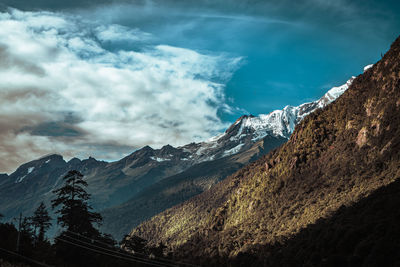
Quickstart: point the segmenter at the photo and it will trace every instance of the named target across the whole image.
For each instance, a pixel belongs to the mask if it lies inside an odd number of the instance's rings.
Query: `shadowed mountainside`
[[[211,258],[218,259],[235,259],[239,253],[250,253],[256,247],[282,243],[309,225],[316,223],[319,219],[331,217],[341,206],[350,206],[366,197],[379,188],[395,181],[400,175],[400,93],[400,38],[398,38],[381,60],[363,74],[357,77],[347,91],[332,104],[309,115],[297,126],[289,141],[254,163],[250,164],[202,194],[184,203],[163,212],[133,230],[131,234],[141,236],[153,243],[163,242],[179,258],[190,258],[195,262],[207,261]]]
[[[74,158],[67,162],[59,155],[49,155],[21,165],[12,175],[0,174],[0,210],[5,214],[5,220],[9,220],[21,213],[30,215],[42,200],[48,204],[52,196],[52,191],[60,185],[61,177],[71,170],[77,170],[84,174],[86,180],[90,185],[89,192],[93,195],[92,204],[96,210],[104,211],[105,222],[103,230],[119,238],[129,231],[136,224],[176,204],[208,189],[214,184],[245,165],[255,160],[277,146],[288,140],[295,127],[303,118],[317,109],[326,106],[347,90],[354,78],[350,78],[344,85],[332,88],[318,100],[302,104],[298,106],[287,106],[280,110],[276,110],[268,114],[261,114],[257,116],[242,116],[223,133],[200,143],[191,143],[176,148],[168,145],[156,150],[147,145],[118,161],[110,162],[99,161],[93,158],[82,160]],[[114,218],[119,218],[123,224],[121,228]]]
[[[400,266],[400,230],[399,226],[400,218],[400,178],[394,182],[375,191],[371,195],[348,207],[342,205],[330,218],[323,218],[301,230],[298,234],[281,243],[269,246],[252,247],[251,254],[247,253],[240,254],[231,264],[241,266],[319,266]],[[270,255],[266,259],[263,255]]]
[[[103,229],[108,232],[113,234],[114,237],[120,239],[130,231],[133,225],[135,226],[157,214],[165,210],[207,190],[213,185],[225,178],[250,162],[254,161],[274,148],[284,143],[287,139],[268,136],[259,141],[246,151],[232,156],[210,161],[203,162],[193,166],[181,173],[164,179],[157,183],[143,190],[141,193],[120,205],[105,210],[101,212],[104,217]]]

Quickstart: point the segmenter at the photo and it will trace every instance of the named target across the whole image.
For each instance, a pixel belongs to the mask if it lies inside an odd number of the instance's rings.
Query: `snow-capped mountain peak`
[[[295,127],[304,117],[319,108],[322,108],[332,102],[345,92],[351,84],[354,78],[349,79],[344,85],[330,89],[325,95],[318,100],[300,105],[296,107],[292,106],[287,106],[280,110],[275,110],[268,114],[261,114],[258,116],[243,116],[237,121],[226,131],[224,135],[218,137],[218,139],[210,142],[219,141],[232,132],[235,128],[239,128],[231,139],[240,139],[246,135],[251,134],[253,142],[258,141],[268,135],[278,136],[280,137],[289,138]]]
[[[261,114],[257,116],[249,115],[244,115],[237,119],[225,132],[199,143],[192,143],[175,148],[171,146],[166,146],[159,150],[154,150],[146,157],[155,162],[168,162],[172,160],[180,161],[184,161],[189,165],[197,164],[201,162],[213,160],[233,155],[247,150],[257,142],[266,138],[270,138],[269,142],[276,144],[280,144],[289,139],[297,124],[305,117],[317,109],[322,108],[326,106],[335,100],[347,90],[352,83],[355,77],[351,77],[346,83],[340,86],[333,87],[319,99],[315,101],[302,104],[298,106],[286,106],[280,110],[275,110],[267,114]],[[134,153],[135,155],[144,151],[144,148]],[[365,70],[370,69],[368,65]]]
[[[261,114],[257,116],[249,115],[243,115],[238,119],[222,134],[211,138],[204,142],[196,144],[192,144],[180,147],[193,154],[192,159],[198,162],[215,159],[235,154],[246,149],[251,145],[260,140],[268,136],[278,138],[288,139],[294,130],[295,126],[305,117],[317,109],[322,108],[326,106],[335,100],[347,90],[355,78],[353,75],[345,84],[332,88],[319,99],[315,101],[302,104],[298,106],[286,106],[281,110],[275,110],[268,114]],[[365,72],[373,65],[370,65],[364,68]]]
[[[331,88],[319,101],[320,108],[334,101],[335,100],[347,90],[355,78],[354,76],[350,79],[344,84],[340,86]]]

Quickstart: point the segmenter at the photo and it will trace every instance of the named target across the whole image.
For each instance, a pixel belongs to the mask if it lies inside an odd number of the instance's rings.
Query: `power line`
[[[41,266],[47,267],[51,267],[53,266],[49,265],[46,264],[35,260],[22,255],[5,249],[1,248],[0,249],[0,250],[10,254],[24,259],[30,262]]]
[[[96,248],[99,249],[122,255],[125,257],[133,258],[134,259],[138,259],[144,261],[152,262],[157,263],[164,264],[166,263],[158,262],[159,261],[143,258],[133,256],[135,255],[130,255],[125,252],[123,253],[113,250],[101,247],[75,238],[68,236],[64,236],[75,241],[82,243],[82,244],[91,246]],[[174,267],[178,265],[176,265],[166,265],[164,266]]]
[[[56,239],[69,244],[83,248],[100,254],[106,255],[117,258],[130,261],[146,264],[161,267],[165,267],[165,265],[155,264],[157,263],[146,262],[138,260],[131,258],[123,257],[105,252],[94,249],[78,244],[62,239],[57,237]]]
[[[92,239],[83,235],[69,230],[64,230],[67,232],[69,232],[76,235],[84,238],[93,242],[93,241],[107,246],[111,248],[115,248],[115,247],[107,243]],[[173,260],[161,258],[160,257],[156,257],[154,258],[161,260],[159,261],[164,261],[187,266],[200,267],[197,265],[191,264],[189,263],[173,261]],[[135,252],[135,254],[137,254],[148,257],[150,255],[144,254],[146,253]],[[120,249],[119,250],[126,252],[124,250]]]

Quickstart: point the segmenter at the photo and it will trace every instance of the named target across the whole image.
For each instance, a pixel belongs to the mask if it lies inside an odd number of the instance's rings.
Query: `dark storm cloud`
[[[64,117],[59,121],[48,121],[40,123],[36,125],[24,127],[19,131],[24,132],[28,132],[30,135],[51,137],[59,139],[64,138],[75,138],[79,137],[81,138],[85,136],[87,132],[80,128],[77,124],[84,122],[84,119],[75,114],[71,112],[61,112],[60,117]]]
[[[60,137],[75,137],[82,136],[83,134],[79,129],[78,127],[74,127],[74,125],[62,122],[45,122],[33,127],[28,127],[21,130],[30,132],[31,135],[43,136]]]

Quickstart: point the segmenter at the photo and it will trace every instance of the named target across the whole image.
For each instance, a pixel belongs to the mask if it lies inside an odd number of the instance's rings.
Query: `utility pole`
[[[16,252],[19,253],[20,244],[21,232],[22,217],[22,213],[20,213],[19,220],[18,232],[17,241],[16,248]]]

